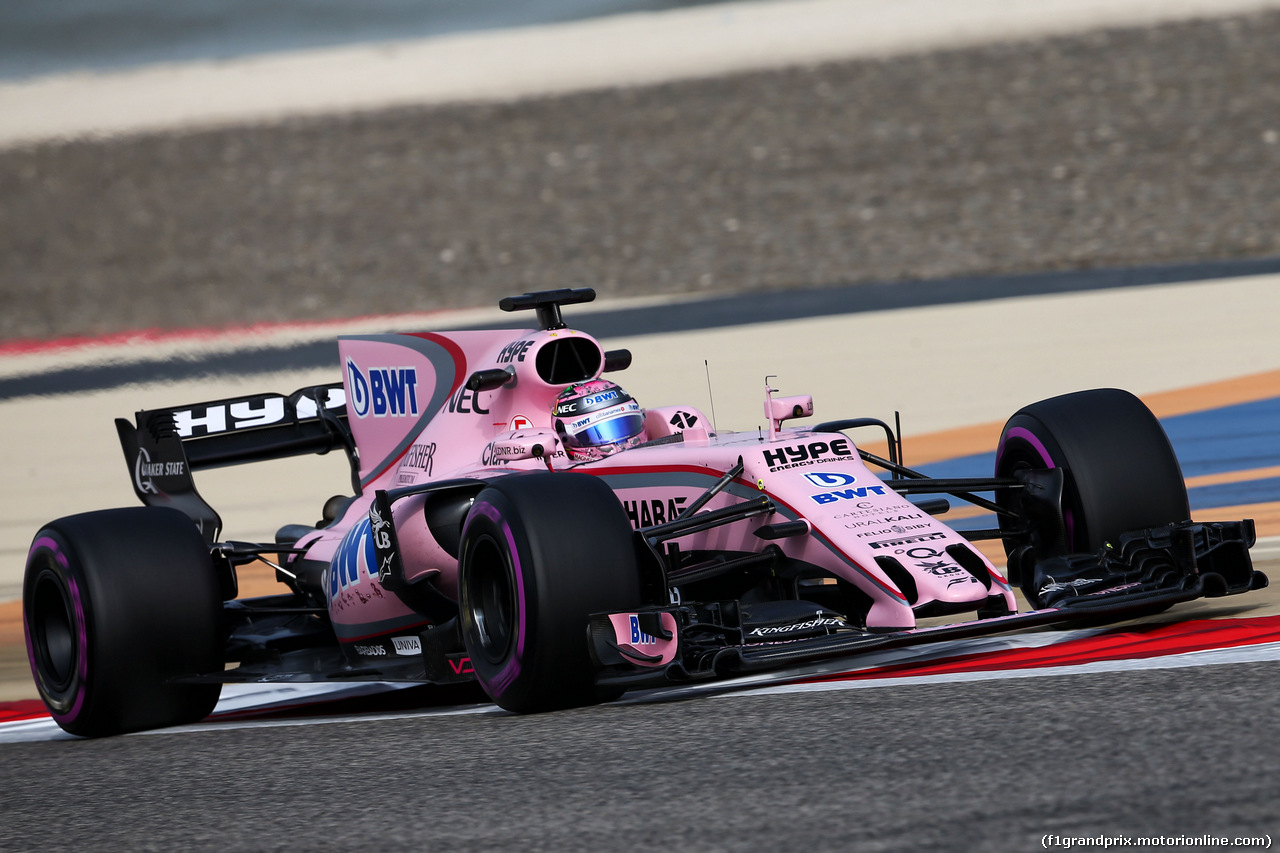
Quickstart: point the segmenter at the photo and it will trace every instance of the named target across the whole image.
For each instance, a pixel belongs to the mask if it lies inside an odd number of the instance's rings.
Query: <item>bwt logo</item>
[[[416,393],[417,377],[415,368],[370,368],[367,377],[351,358],[347,358],[346,365],[351,408],[357,417],[363,418],[371,414],[375,417],[417,415],[419,411]]]
[[[851,485],[856,482],[856,477],[848,474],[836,472],[813,472],[804,475],[806,479],[814,485],[821,488],[833,489]]]
[[[635,646],[644,645],[652,645],[657,642],[654,636],[644,632],[640,627],[639,621],[637,616],[633,615],[629,617],[631,637],[631,645]]]
[[[885,496],[885,487],[880,485],[872,485],[870,486],[856,487],[836,490],[810,496],[817,504],[826,504],[844,500],[852,500],[865,498],[869,495]]]
[[[372,577],[376,572],[377,557],[371,532],[371,524],[367,517],[357,522],[347,533],[340,543],[327,570],[328,593],[331,600],[337,599],[340,593],[355,585],[362,583],[361,568],[366,576]],[[371,573],[369,567],[375,567]]]

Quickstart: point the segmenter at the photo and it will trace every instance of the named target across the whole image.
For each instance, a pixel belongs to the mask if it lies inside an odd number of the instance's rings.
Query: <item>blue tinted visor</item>
[[[644,425],[644,413],[632,412],[584,428],[573,435],[566,436],[568,445],[575,447],[599,447],[626,440],[640,434]]]

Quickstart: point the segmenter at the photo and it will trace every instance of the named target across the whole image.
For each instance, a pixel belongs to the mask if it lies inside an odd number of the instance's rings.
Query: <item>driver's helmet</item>
[[[598,460],[646,441],[644,426],[644,410],[619,386],[606,380],[596,379],[570,385],[559,394],[552,409],[554,426],[570,459],[577,462]]]

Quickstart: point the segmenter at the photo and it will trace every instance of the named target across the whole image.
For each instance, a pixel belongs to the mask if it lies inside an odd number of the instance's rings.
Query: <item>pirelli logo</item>
[[[915,536],[904,537],[890,540],[878,541],[869,543],[872,549],[880,549],[931,541],[945,538],[946,534],[942,531],[933,533]]]

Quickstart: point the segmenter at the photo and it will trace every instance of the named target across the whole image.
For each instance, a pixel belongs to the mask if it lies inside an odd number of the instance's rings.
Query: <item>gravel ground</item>
[[[500,296],[535,288],[594,285],[602,295],[767,290],[864,282],[1280,254],[1280,13],[881,60],[849,62],[644,88],[613,90],[496,105],[409,109],[209,131],[49,144],[0,152],[0,340],[326,317],[492,304]]]

